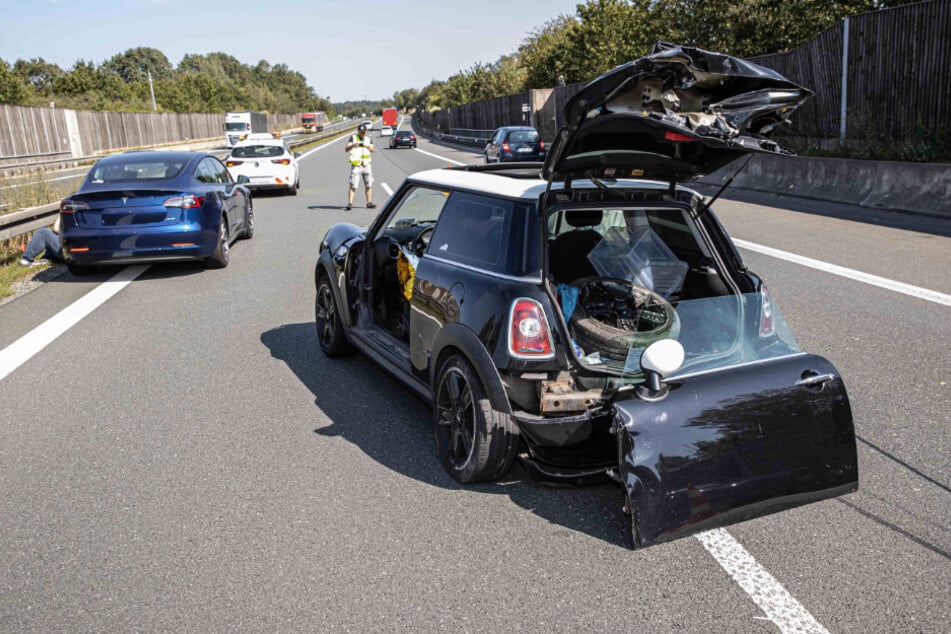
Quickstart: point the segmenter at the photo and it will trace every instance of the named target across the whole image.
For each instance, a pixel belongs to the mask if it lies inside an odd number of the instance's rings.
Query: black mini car
[[[411,130],[396,130],[391,137],[389,143],[390,149],[395,148],[404,147],[415,148],[417,143],[416,135]]]
[[[853,420],[843,380],[828,360],[801,352],[762,280],[747,268],[702,195],[678,185],[751,152],[781,151],[764,136],[811,94],[770,70],[730,57],[689,48],[659,45],[653,54],[620,67],[592,82],[567,103],[564,122],[545,163],[471,166],[427,171],[409,176],[368,229],[342,223],[331,228],[322,241],[315,271],[317,339],[326,356],[336,357],[358,348],[433,406],[437,454],[449,474],[462,483],[496,480],[517,460],[536,478],[575,483],[615,480],[623,488],[635,546],[643,546],[856,490],[858,474]]]

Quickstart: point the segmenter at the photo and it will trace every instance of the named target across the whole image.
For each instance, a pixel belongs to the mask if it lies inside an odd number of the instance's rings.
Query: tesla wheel
[[[249,239],[253,238],[254,234],[254,217],[253,208],[249,202],[246,219],[246,226],[244,231],[242,235],[242,239]]]
[[[70,261],[66,261],[67,268],[72,275],[79,276],[86,275],[90,273],[90,267],[88,266],[80,265]]]
[[[229,234],[226,217],[222,216],[220,222],[218,243],[215,252],[205,261],[207,268],[223,268],[227,267],[230,259],[230,247]]]
[[[438,375],[434,412],[435,439],[441,463],[452,477],[462,483],[494,481],[506,474],[512,465],[518,449],[519,435],[514,423],[509,416],[493,409],[481,380],[468,361],[459,354],[452,354],[442,366]]]
[[[336,357],[344,355],[352,351],[352,347],[346,338],[333,291],[328,278],[322,274],[317,286],[315,306],[316,320],[316,332],[320,347],[327,357]]]

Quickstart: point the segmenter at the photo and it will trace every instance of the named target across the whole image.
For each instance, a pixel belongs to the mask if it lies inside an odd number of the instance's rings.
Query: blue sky
[[[0,16],[0,57],[10,65],[18,59],[42,58],[67,70],[79,59],[98,63],[138,45],[159,49],[175,67],[185,54],[224,52],[251,66],[264,58],[272,64],[283,63],[304,75],[318,94],[336,101],[385,98],[404,88],[422,88],[434,79],[444,79],[477,63],[490,63],[515,50],[530,32],[561,14],[574,15],[578,0],[410,0],[323,1],[273,0],[269,2],[241,0],[29,0],[4,3]]]

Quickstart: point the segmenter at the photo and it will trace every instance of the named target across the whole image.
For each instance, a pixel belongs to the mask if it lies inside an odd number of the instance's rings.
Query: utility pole
[[[150,71],[147,71],[147,75],[149,83],[151,99],[153,108],[153,112],[157,110],[157,107],[154,92],[152,78]]]

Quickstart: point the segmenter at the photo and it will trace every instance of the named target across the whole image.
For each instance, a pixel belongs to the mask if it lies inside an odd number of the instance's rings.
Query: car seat
[[[565,222],[575,228],[555,237],[549,244],[549,272],[556,280],[566,283],[582,278],[595,276],[599,274],[586,256],[600,242],[602,236],[594,227],[601,223],[603,215],[602,210],[567,210],[565,214]]]

